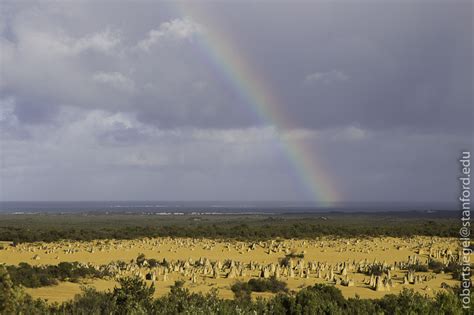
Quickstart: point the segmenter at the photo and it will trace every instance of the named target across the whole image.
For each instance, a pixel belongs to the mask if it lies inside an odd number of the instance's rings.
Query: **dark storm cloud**
[[[470,2],[440,3],[367,3],[363,4],[331,3],[282,3],[270,6],[265,3],[248,5],[235,3],[212,6],[202,5],[208,20],[193,20],[198,26],[220,28],[248,58],[255,71],[269,82],[270,90],[282,101],[278,110],[290,117],[294,127],[321,129],[356,123],[366,128],[378,129],[404,127],[427,131],[459,131],[467,124],[472,102],[472,68],[464,66],[472,61]],[[199,47],[200,33],[176,39],[172,36],[163,36],[144,51],[133,49],[136,44],[147,39],[150,31],[179,32],[193,25],[182,23],[166,29],[161,25],[178,17],[172,5],[146,4],[132,6],[128,3],[110,6],[100,3],[40,5],[34,13],[17,13],[18,18],[8,16],[8,27],[4,27],[5,39],[19,57],[15,61],[29,60],[28,68],[7,69],[5,90],[8,95],[25,95],[29,99],[40,99],[49,106],[31,106],[32,115],[47,116],[51,106],[64,104],[112,110],[125,110],[131,106],[143,121],[167,128],[186,126],[223,128],[254,125],[259,122],[241,91],[213,63],[205,48]],[[98,73],[118,73],[133,85],[134,90],[112,84],[90,79]],[[130,20],[132,13],[144,18],[125,26],[123,20]],[[41,50],[52,46],[51,59],[41,54]],[[42,36],[45,44],[38,53],[34,52]],[[33,66],[43,77],[30,74]],[[28,108],[24,105],[20,112],[26,117]],[[331,72],[335,78],[327,79]],[[48,112],[39,113],[43,107]]]
[[[1,14],[0,34],[1,64],[0,88],[2,157],[1,177],[9,182],[0,189],[0,199],[147,199],[313,199],[278,142],[281,137],[301,143],[314,155],[346,200],[447,200],[456,194],[456,155],[460,148],[472,148],[472,85],[472,1],[457,1],[309,2],[203,2],[196,6],[205,14],[195,14],[196,10],[183,10],[171,2],[93,1],[88,2],[6,1]],[[263,121],[232,77],[232,60],[215,61],[204,39],[207,27],[216,29],[237,48],[236,52],[262,80],[279,103],[270,105],[290,123],[278,135],[269,121]],[[224,74],[225,67],[230,67],[231,78]]]
[[[263,20],[257,6],[245,7],[221,5],[222,12],[216,9],[214,15],[225,12],[219,20],[231,31],[238,23],[241,16],[246,16],[246,23],[235,31],[237,42],[243,43],[250,53],[254,62],[274,85],[273,90],[284,100],[281,110],[292,116],[294,125],[317,129],[356,122],[366,128],[380,129],[402,127],[431,132],[452,132],[469,131],[472,108],[472,67],[467,65],[472,65],[472,4],[468,2],[424,2],[354,3],[338,2],[313,6],[280,4],[268,9],[270,18]],[[340,74],[331,80],[317,79],[320,75]]]

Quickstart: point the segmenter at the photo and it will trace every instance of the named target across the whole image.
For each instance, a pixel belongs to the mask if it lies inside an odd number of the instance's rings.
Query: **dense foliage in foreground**
[[[154,287],[149,287],[141,280],[137,278],[125,278],[120,281],[120,286],[109,292],[99,292],[93,289],[86,289],[72,300],[61,304],[48,305],[43,300],[35,300],[23,292],[21,288],[14,285],[5,269],[0,267],[0,314],[156,314],[296,314],[467,314],[462,308],[457,295],[453,292],[438,293],[433,299],[409,290],[404,290],[398,295],[387,295],[379,300],[345,299],[339,290],[333,286],[317,285],[303,289],[297,293],[281,293],[272,298],[266,300],[262,299],[252,300],[249,295],[238,296],[233,300],[225,300],[218,298],[216,290],[206,294],[199,294],[191,293],[179,283],[172,287],[169,294],[158,299],[153,299]]]
[[[315,215],[233,216],[228,215],[203,217],[190,215],[177,218],[172,218],[153,215],[93,215],[89,216],[73,215],[0,215],[0,241],[12,241],[16,243],[40,241],[52,242],[65,239],[85,241],[99,239],[130,239],[146,237],[199,237],[210,238],[250,240],[282,238],[312,238],[329,235],[344,237],[378,236],[408,237],[418,235],[446,237],[458,237],[459,223],[457,218],[445,217],[439,218],[435,217],[428,219],[415,213],[411,216],[405,213],[399,214],[353,214],[333,213],[322,216]]]

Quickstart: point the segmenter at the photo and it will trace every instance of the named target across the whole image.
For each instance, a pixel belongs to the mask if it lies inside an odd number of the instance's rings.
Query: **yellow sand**
[[[265,264],[276,263],[291,249],[294,253],[304,253],[304,262],[317,261],[333,264],[351,260],[360,261],[366,259],[370,262],[377,261],[392,264],[396,261],[406,261],[409,256],[418,255],[422,261],[427,261],[429,248],[447,250],[457,253],[457,242],[455,238],[424,237],[402,238],[353,238],[349,239],[324,237],[316,240],[274,240],[273,245],[269,246],[272,241],[257,243],[256,249],[250,250],[251,242],[239,242],[233,241],[180,238],[162,238],[135,240],[104,240],[88,242],[66,242],[21,244],[16,247],[7,247],[0,251],[0,263],[15,264],[26,262],[32,265],[49,264],[57,264],[62,261],[78,261],[100,265],[119,260],[129,262],[142,253],[149,259],[183,260],[205,258],[213,261],[218,260],[222,262],[227,259],[248,263],[251,261]],[[355,286],[351,287],[336,285],[346,297],[353,297],[357,294],[362,298],[377,298],[389,293],[398,293],[404,286],[430,295],[439,290],[443,282],[452,286],[457,285],[457,281],[451,279],[451,275],[438,274],[436,278],[421,284],[401,285],[404,273],[395,271],[392,275],[396,286],[388,292],[376,292],[363,283],[368,277],[358,273],[349,274],[355,281]],[[238,280],[248,281],[250,274],[245,277],[231,279],[223,278],[199,277],[197,283],[191,283],[190,279],[178,273],[170,273],[167,281],[155,281],[156,296],[166,294],[175,280],[186,280],[185,286],[193,292],[207,292],[213,288],[218,288],[220,297],[227,298],[234,297],[229,287]],[[63,282],[56,286],[25,290],[33,296],[47,299],[51,302],[60,302],[72,298],[79,293],[82,284]],[[296,290],[318,283],[326,283],[323,279],[312,277],[308,279],[298,277],[292,278],[282,277],[282,281],[287,282],[290,290]],[[88,280],[87,284],[101,290],[111,290],[116,284],[115,280],[104,280]],[[281,247],[287,251],[276,250],[274,244],[282,243]],[[259,294],[264,297],[270,294]]]

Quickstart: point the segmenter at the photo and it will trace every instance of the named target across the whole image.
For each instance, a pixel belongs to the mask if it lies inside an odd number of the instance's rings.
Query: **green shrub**
[[[365,274],[369,275],[380,276],[387,272],[387,268],[383,266],[384,265],[380,263],[378,264],[374,264],[369,266],[366,271]]]
[[[235,299],[239,301],[243,301],[248,302],[251,300],[251,295],[252,291],[248,283],[238,281],[231,286],[231,289],[234,294]]]
[[[418,263],[414,264],[412,264],[407,267],[407,270],[417,272],[428,272],[428,265],[425,265]]]
[[[440,273],[445,270],[445,266],[442,262],[434,260],[430,260],[428,264],[428,268],[434,272],[436,273]]]
[[[305,257],[304,253],[298,253],[292,252],[284,256],[287,258],[296,258],[303,259]]]
[[[78,282],[80,279],[88,277],[93,278],[101,278],[109,275],[110,274],[104,271],[99,271],[94,268],[83,266],[76,262],[73,263],[69,262],[62,262],[57,265],[50,265],[41,267],[37,266],[33,266],[23,262],[16,266],[11,265],[6,267],[6,269],[15,285],[21,285],[25,287],[33,288],[45,286],[56,285],[60,281],[67,281]]]
[[[271,292],[275,293],[280,292],[284,292],[288,291],[286,282],[280,281],[278,280],[274,277],[272,277],[268,279],[251,279],[248,281],[248,285],[251,291],[256,292]]]
[[[239,281],[232,285],[231,289],[233,292],[235,297],[239,299],[246,298],[250,296],[251,292],[270,292],[275,293],[282,292],[286,292],[288,291],[286,283],[278,280],[274,277],[267,279],[251,279],[246,283]]]

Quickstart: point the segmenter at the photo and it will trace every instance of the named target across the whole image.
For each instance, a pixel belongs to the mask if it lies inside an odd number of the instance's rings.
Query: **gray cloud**
[[[309,74],[305,77],[304,82],[305,83],[310,85],[319,83],[328,84],[339,81],[344,81],[349,79],[348,75],[342,72],[336,70],[332,70],[328,72],[317,72]]]
[[[312,199],[279,143],[281,138],[302,143],[328,173],[345,200],[451,200],[456,191],[456,155],[461,148],[472,148],[472,3],[468,1],[438,2],[292,3],[203,3],[198,6],[204,15],[179,10],[172,3],[92,2],[6,1],[1,14],[0,36],[1,66],[0,87],[1,199]],[[242,90],[223,73],[206,46],[206,31],[215,27],[238,48],[237,52],[261,78],[280,103],[270,105],[290,122],[278,135],[275,128],[255,114],[255,105],[249,103]]]

